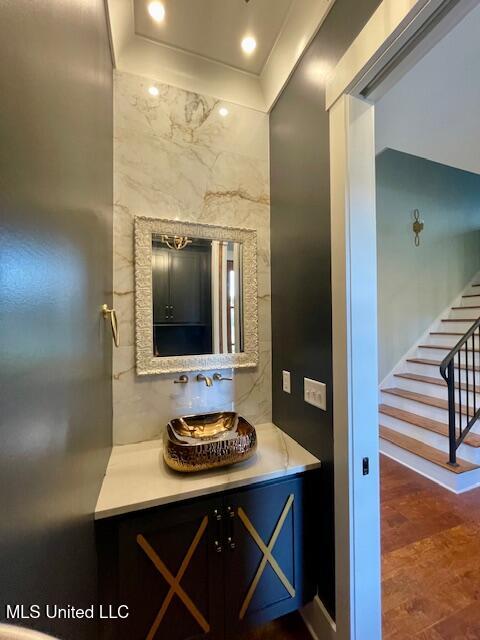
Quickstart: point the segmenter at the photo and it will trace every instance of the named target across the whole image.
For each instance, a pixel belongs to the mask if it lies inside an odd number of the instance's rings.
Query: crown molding
[[[303,54],[328,14],[335,0],[295,0],[288,14],[260,75],[253,74],[191,52],[157,42],[136,34],[135,29],[133,0],[106,0],[109,27],[115,67],[119,70],[146,77],[193,92],[209,95],[225,102],[231,102],[263,112],[269,112],[275,103]]]

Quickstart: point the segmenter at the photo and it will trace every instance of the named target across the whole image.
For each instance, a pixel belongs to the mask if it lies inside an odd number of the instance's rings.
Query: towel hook
[[[119,333],[118,322],[115,308],[109,309],[107,304],[103,304],[101,309],[103,316],[106,320],[108,318],[110,319],[112,334],[115,346],[118,347],[120,346],[120,342]]]

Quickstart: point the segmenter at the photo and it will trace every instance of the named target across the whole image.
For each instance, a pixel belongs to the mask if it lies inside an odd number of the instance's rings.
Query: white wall
[[[148,94],[149,81],[143,77],[117,72],[115,76],[114,169],[114,303],[119,315],[122,346],[114,351],[113,410],[114,442],[118,444],[143,440],[159,436],[165,423],[175,415],[233,407],[256,424],[271,420],[270,228],[268,141],[268,115],[243,107],[229,104],[229,115],[223,119],[218,112],[219,102],[213,98],[159,84],[160,94],[156,99]],[[189,385],[173,385],[174,376],[137,377],[134,364],[134,284],[133,219],[136,214],[257,229],[258,238],[258,281],[260,364],[256,370],[237,370],[233,382],[216,383],[213,388],[208,388],[191,374]]]
[[[376,139],[377,153],[387,147],[415,155],[465,170],[480,173],[480,76],[479,72],[480,50],[480,6],[470,13],[376,104]]]

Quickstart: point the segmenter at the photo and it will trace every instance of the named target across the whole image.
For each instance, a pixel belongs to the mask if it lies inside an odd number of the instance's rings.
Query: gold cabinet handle
[[[115,346],[118,347],[120,346],[119,330],[118,325],[117,315],[115,309],[109,309],[107,303],[102,306],[102,314],[105,319],[109,318],[110,319],[112,334]]]

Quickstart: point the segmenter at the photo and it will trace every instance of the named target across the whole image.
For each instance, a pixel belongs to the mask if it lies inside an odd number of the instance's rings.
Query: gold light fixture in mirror
[[[185,236],[175,236],[161,235],[161,241],[171,249],[179,251],[185,248],[190,244],[192,244],[192,240]]]

